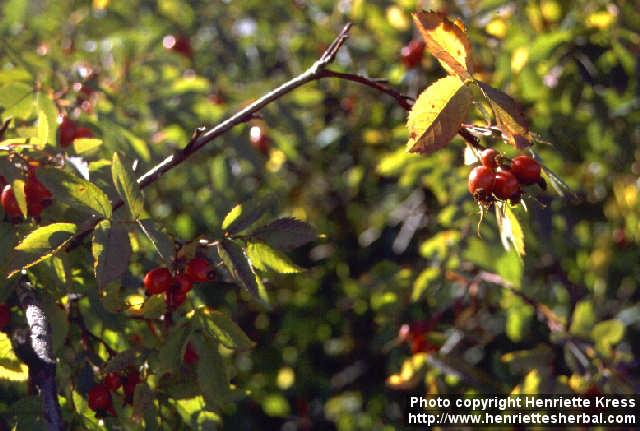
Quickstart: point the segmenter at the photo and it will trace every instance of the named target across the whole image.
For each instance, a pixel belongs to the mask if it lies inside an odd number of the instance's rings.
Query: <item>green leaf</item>
[[[296,248],[314,240],[318,237],[314,228],[310,225],[300,220],[290,217],[286,217],[280,218],[256,229],[248,235],[251,239],[266,243],[277,249],[286,250],[290,250]]]
[[[268,207],[267,203],[264,201],[253,200],[255,201],[248,201],[237,205],[230,210],[223,220],[222,225],[222,229],[232,235],[239,233],[249,227],[254,223],[267,211]]]
[[[213,408],[219,410],[230,401],[231,392],[229,386],[229,378],[226,366],[223,359],[218,350],[218,344],[213,342],[207,342],[207,340],[197,337],[194,341],[195,349],[200,358],[197,364],[197,378],[200,389],[208,406]]]
[[[166,311],[166,303],[164,297],[161,295],[152,295],[146,299],[143,305],[142,309],[143,315],[145,319],[157,319],[161,317]]]
[[[230,349],[239,350],[248,350],[252,348],[254,344],[240,327],[224,313],[215,310],[211,311],[207,310],[205,313],[201,313],[201,322],[204,332],[218,340],[221,344]]]
[[[137,220],[144,213],[144,203],[142,193],[129,164],[123,164],[118,153],[113,153],[112,166],[111,165],[113,182],[119,194],[126,203],[133,218]]]
[[[93,234],[92,251],[94,259],[94,270],[98,286],[103,287],[108,283],[121,277],[126,271],[128,267],[130,257],[132,252],[127,229],[122,223],[112,223],[108,220],[102,220],[96,227]]]
[[[125,351],[118,353],[114,356],[111,357],[104,367],[104,373],[118,372],[122,371],[135,364],[135,352],[132,350],[125,350]]]
[[[173,240],[169,236],[157,229],[154,223],[151,219],[147,219],[143,220],[138,220],[138,224],[143,233],[144,233],[151,242],[159,255],[163,260],[165,264],[169,265],[173,260],[175,253],[175,245]]]
[[[137,419],[145,418],[145,430],[152,430],[157,429],[157,414],[154,401],[155,397],[153,392],[145,381],[136,385],[135,387],[133,399],[133,416]]]
[[[421,272],[416,279],[413,284],[411,298],[413,302],[417,301],[422,297],[424,293],[431,284],[438,276],[440,273],[440,269],[436,267],[428,267]]]
[[[28,367],[15,356],[10,339],[6,333],[0,331],[0,380],[5,381],[27,381],[29,376],[28,371]]]
[[[279,273],[297,273],[302,272],[302,269],[290,261],[288,257],[264,243],[253,243],[251,242],[247,244],[246,253],[253,267],[259,270],[264,271],[272,270]]]
[[[52,99],[46,94],[41,91],[36,94],[37,118],[37,132],[42,147],[47,145],[55,147],[57,144],[57,109]]]
[[[513,248],[520,257],[525,255],[524,234],[521,224],[517,217],[511,208],[506,202],[501,205],[496,205],[496,213],[502,244],[507,251]]]
[[[12,188],[14,195],[19,207],[23,217],[27,217],[28,213],[27,203],[26,199],[25,190],[25,181],[21,179],[15,179],[12,183]]]
[[[239,245],[234,242],[227,239],[222,239],[217,246],[218,252],[225,265],[233,278],[252,295],[252,297],[266,305],[268,304],[268,299],[266,296],[266,292],[260,282],[258,277],[251,266],[245,253]]]
[[[407,151],[430,154],[446,146],[457,133],[460,126],[464,120],[472,103],[472,92],[460,79],[454,76],[448,76],[437,81],[421,93],[412,108],[408,116],[407,127],[409,131],[409,140],[407,144]]]
[[[570,332],[580,336],[589,336],[595,324],[595,312],[593,302],[585,299],[580,301],[576,304],[571,325]]]
[[[143,161],[150,161],[150,152],[147,143],[142,139],[138,137],[125,128],[120,128],[119,132],[128,140],[134,150]]]
[[[178,326],[173,328],[158,351],[158,361],[153,370],[160,376],[166,373],[174,372],[179,369],[181,358],[182,360],[182,350],[188,338],[189,332],[185,326]]]
[[[97,150],[101,147],[103,143],[103,139],[93,138],[78,138],[73,141],[73,149],[75,154],[82,155],[87,155],[91,154]]]
[[[69,205],[81,211],[106,218],[110,218],[112,213],[112,206],[107,196],[102,190],[92,183],[57,168],[41,168],[38,172],[38,178],[51,192],[59,201]]]
[[[615,319],[610,319],[598,323],[594,327],[591,334],[595,344],[596,350],[608,357],[611,353],[611,348],[623,339],[625,331],[625,327],[622,321]]]
[[[61,249],[76,231],[76,225],[71,223],[54,223],[49,225],[40,227],[30,233],[17,245],[9,256],[8,277],[10,277],[20,270],[28,268],[52,256]]]
[[[28,84],[20,82],[13,82],[0,87],[0,106],[4,108],[2,115],[3,118],[13,117],[18,119],[27,120],[32,114],[34,107],[33,86]]]

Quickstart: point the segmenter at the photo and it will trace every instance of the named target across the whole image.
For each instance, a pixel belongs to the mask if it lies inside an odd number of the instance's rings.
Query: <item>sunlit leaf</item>
[[[463,80],[471,79],[473,72],[471,53],[471,46],[465,30],[459,21],[454,22],[450,21],[444,13],[434,12],[422,12],[413,13],[413,18],[427,45],[427,49],[437,58],[443,67],[449,74],[458,76]]]
[[[40,227],[28,234],[14,249],[9,255],[8,276],[10,277],[20,270],[28,268],[50,257],[58,251],[72,236],[76,231],[76,225],[71,223],[54,223],[49,225]]]
[[[259,219],[268,209],[268,205],[266,201],[256,199],[251,201],[247,201],[237,205],[232,208],[223,220],[221,228],[231,234],[236,234],[241,232],[249,227]]]
[[[237,243],[224,239],[218,243],[218,252],[229,272],[236,281],[251,294],[253,298],[261,302],[266,305],[268,301],[264,288],[261,284],[257,275],[251,266],[247,257],[243,249]]]
[[[413,284],[411,298],[412,301],[417,301],[421,298],[432,282],[434,280],[435,280],[440,273],[440,269],[436,267],[430,267],[425,269],[420,273],[416,279]]]
[[[593,328],[591,335],[596,345],[596,349],[602,354],[608,356],[611,354],[611,348],[616,344],[620,342],[624,336],[625,330],[624,324],[619,319],[610,319],[598,323]]]
[[[391,375],[387,378],[386,382],[388,386],[394,389],[412,389],[419,383],[424,374],[427,365],[428,353],[418,353],[403,361],[400,372]]]
[[[27,202],[25,192],[25,181],[22,179],[15,179],[12,183],[12,190],[16,201],[24,218],[27,217],[28,211]]]
[[[464,120],[472,103],[472,91],[455,76],[448,76],[437,81],[421,93],[413,106],[408,118],[407,125],[409,132],[409,140],[406,148],[411,152],[416,152],[430,154],[446,146],[456,134],[461,124]]]
[[[37,120],[37,127],[38,137],[42,145],[56,146],[57,140],[56,132],[57,128],[57,110],[53,100],[41,91],[36,94]]]
[[[84,155],[91,154],[97,150],[101,147],[103,143],[103,139],[93,138],[78,138],[73,141],[73,153],[80,155]]]
[[[0,87],[0,107],[5,108],[2,112],[2,117],[5,118],[12,117],[25,120],[30,117],[34,109],[34,103],[33,86],[26,83],[18,82],[12,82]]]
[[[81,211],[107,218],[111,218],[112,208],[108,197],[102,190],[92,183],[57,168],[41,168],[38,172],[38,178],[51,192],[55,197],[59,201],[69,205]]]
[[[25,381],[29,378],[28,366],[18,359],[14,353],[9,336],[4,332],[0,332],[0,381]]]
[[[521,224],[511,207],[506,202],[500,205],[496,205],[496,214],[502,243],[506,250],[514,249],[520,257],[525,254],[524,235]]]
[[[227,315],[217,310],[209,310],[201,315],[201,322],[205,332],[219,341],[224,346],[231,349],[248,350],[253,347],[254,344],[239,326]]]
[[[254,243],[252,242],[247,244],[246,251],[247,256],[250,260],[252,266],[259,270],[264,271],[271,270],[280,273],[297,273],[302,272],[302,269],[290,261],[288,257],[279,251],[272,248],[268,245],[264,243]]]

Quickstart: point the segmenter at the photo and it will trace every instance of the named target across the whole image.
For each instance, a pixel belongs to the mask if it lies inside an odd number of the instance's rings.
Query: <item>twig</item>
[[[484,271],[480,271],[476,276],[477,279],[485,282],[499,285],[520,298],[526,303],[534,308],[540,317],[541,316],[545,320],[550,331],[555,332],[566,332],[565,325],[559,317],[547,306],[530,297],[521,291],[516,289],[512,284],[505,280],[500,276],[496,274]]]
[[[347,80],[359,83],[387,94],[395,99],[402,108],[408,111],[411,110],[413,98],[405,95],[392,88],[382,84],[380,80],[374,78],[370,78],[360,75],[333,71],[325,68],[320,74],[319,78],[335,78]]]

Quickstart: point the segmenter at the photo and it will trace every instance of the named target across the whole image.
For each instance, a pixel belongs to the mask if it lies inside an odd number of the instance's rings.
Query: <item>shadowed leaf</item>
[[[127,205],[131,214],[133,219],[139,219],[144,210],[144,203],[142,193],[138,184],[135,179],[135,177],[130,165],[122,162],[118,153],[114,153],[112,160],[112,178],[116,189]]]
[[[110,282],[116,280],[126,272],[131,254],[131,247],[127,229],[120,223],[112,223],[107,220],[102,220],[96,227],[94,231],[92,246],[92,252],[94,259],[94,268],[96,279],[98,286],[103,287]]]
[[[317,234],[314,228],[308,224],[300,220],[290,217],[278,219],[256,229],[249,235],[251,238],[268,244],[275,248],[283,250],[290,250],[303,245],[316,239]]]
[[[505,93],[481,82],[476,83],[487,98],[495,116],[497,126],[507,138],[512,145],[519,149],[523,149],[529,147],[532,143],[527,120],[525,116],[522,108],[515,100]]]

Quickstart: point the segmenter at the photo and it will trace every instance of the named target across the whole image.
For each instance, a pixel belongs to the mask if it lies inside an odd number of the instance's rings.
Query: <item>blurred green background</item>
[[[3,0],[0,22],[0,85],[14,79],[12,69],[26,69],[68,106],[68,110],[105,142],[89,166],[97,182],[110,183],[109,167],[97,161],[118,149],[138,160],[141,172],[186,143],[195,126],[210,126],[311,65],[347,21],[355,24],[332,69],[385,79],[401,92],[414,96],[445,72],[427,52],[418,68],[406,69],[400,60],[400,48],[418,36],[409,13],[419,8],[441,10],[462,19],[468,29],[478,76],[522,102],[533,130],[550,143],[536,145],[543,160],[569,184],[580,198],[575,203],[546,191],[526,200],[528,212],[517,211],[524,223],[526,254],[523,259],[502,247],[493,212],[486,213],[478,234],[479,212],[467,190],[462,139],[456,138],[448,147],[429,157],[405,153],[406,113],[391,98],[351,82],[327,79],[304,86],[261,111],[262,118],[235,128],[145,191],[146,205],[157,222],[182,241],[214,231],[234,203],[263,196],[274,201],[273,215],[292,215],[314,224],[323,238],[295,252],[294,261],[308,270],[295,276],[270,275],[266,284],[275,308],[267,313],[243,299],[232,286],[220,282],[201,293],[204,302],[229,311],[256,343],[255,350],[235,356],[235,385],[248,391],[247,397],[227,408],[222,416],[225,429],[342,430],[396,429],[401,422],[406,390],[440,393],[639,392],[640,337],[640,180],[640,10],[636,1],[383,1],[217,1],[145,0],[43,1]],[[553,333],[530,305],[500,286],[475,279],[480,270],[496,274],[558,315],[570,330]],[[413,354],[407,345],[395,341],[402,323],[429,322],[428,353]],[[261,126],[270,137],[270,148],[262,154],[250,145],[250,127]],[[130,272],[139,277],[155,258],[151,249],[138,249]],[[171,36],[189,38],[190,50],[171,50]],[[88,96],[72,86],[87,77]],[[497,148],[512,157],[514,150],[501,143]],[[484,122],[476,109],[469,121]],[[86,96],[90,105],[76,103]]]

